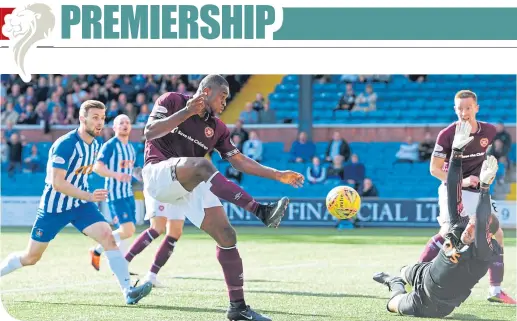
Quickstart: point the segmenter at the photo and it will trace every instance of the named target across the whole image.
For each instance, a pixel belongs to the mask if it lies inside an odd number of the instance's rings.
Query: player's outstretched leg
[[[391,296],[387,304],[387,309],[389,312],[398,313],[398,305],[402,296],[407,293],[405,289],[406,282],[400,277],[394,277],[384,272],[380,272],[373,275],[373,280],[388,287],[389,291],[391,292]]]
[[[33,265],[37,263],[41,259],[42,255],[47,248],[49,243],[47,242],[40,242],[30,239],[27,248],[24,252],[10,253],[0,264],[0,276],[4,277],[3,276],[23,267]]]
[[[488,301],[507,304],[511,304],[515,305],[517,302],[503,291],[501,288],[501,283],[503,282],[504,272],[504,253],[501,253],[492,263],[489,269],[489,279],[490,285],[489,292]],[[495,237],[499,244],[503,247],[504,245],[504,236],[503,232],[501,228],[495,233]]]
[[[102,245],[103,247],[111,269],[117,278],[127,304],[137,304],[142,298],[146,296],[151,292],[152,286],[149,282],[137,287],[130,287],[130,277],[128,267],[128,263],[117,246],[108,223],[100,221],[92,224],[83,229],[82,232],[86,235],[92,238]]]
[[[127,253],[127,249],[126,240],[133,236],[135,229],[135,225],[131,222],[127,222],[117,226],[117,229],[112,232],[113,237],[122,254],[124,255]],[[100,258],[104,250],[103,245],[99,244],[94,248],[90,249],[91,264],[98,272],[100,269]]]
[[[223,270],[225,281],[227,286],[230,305],[227,311],[227,318],[230,320],[271,321],[271,319],[256,312],[247,305],[244,298],[243,284],[244,284],[242,259],[236,246],[236,232],[230,224],[222,206],[205,209],[205,216],[201,225],[201,229],[208,233],[217,243],[216,252],[217,258]]]
[[[158,248],[156,252],[154,260],[151,266],[150,270],[145,277],[144,281],[152,283],[154,287],[164,287],[157,279],[157,275],[161,268],[165,265],[172,254],[175,247],[176,242],[180,239],[183,230],[184,220],[168,220],[166,229],[168,233]]]
[[[154,217],[150,219],[151,223],[150,227],[142,232],[135,240],[130,247],[125,256],[125,259],[130,262],[157,238],[165,232],[166,225],[167,219],[164,217]]]
[[[289,199],[285,197],[274,203],[268,204],[260,204],[251,196],[239,186],[225,178],[214,166],[211,162],[204,158],[181,158],[175,168],[175,173],[178,180],[185,190],[191,191],[202,182],[208,183],[210,187],[210,191],[218,197],[236,205],[254,214],[268,227],[278,227],[281,221],[289,203]]]

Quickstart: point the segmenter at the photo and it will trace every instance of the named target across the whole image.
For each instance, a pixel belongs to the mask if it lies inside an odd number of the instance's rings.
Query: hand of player
[[[190,115],[203,115],[206,110],[206,95],[203,91],[201,94],[196,97],[189,100],[186,105],[186,108]]]
[[[288,170],[286,171],[280,171],[279,174],[278,180],[283,183],[286,184],[290,185],[296,188],[304,186],[303,185],[304,181],[304,177],[302,174]]]
[[[456,124],[455,136],[452,144],[452,148],[456,150],[462,150],[475,138],[470,136],[472,127],[471,127],[470,123],[465,121],[461,121],[460,123]]]
[[[480,175],[480,179],[481,183],[488,185],[492,184],[498,170],[498,164],[497,159],[493,156],[491,155],[483,162]]]
[[[472,175],[468,177],[464,179],[463,178],[462,185],[464,187],[476,187],[479,183],[480,180],[479,179],[477,176]]]
[[[130,182],[132,178],[130,175],[123,173],[117,173],[117,176],[116,174],[115,179],[121,182]]]
[[[133,173],[133,177],[139,181],[139,182],[143,182],[142,169],[143,168],[137,167],[135,169],[134,167]]]
[[[92,202],[100,202],[106,200],[108,194],[108,190],[104,189],[96,189],[90,196],[89,201]]]

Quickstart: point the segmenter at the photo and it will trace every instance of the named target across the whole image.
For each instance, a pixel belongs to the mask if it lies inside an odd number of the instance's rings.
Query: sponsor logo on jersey
[[[441,145],[437,144],[436,143],[434,151],[436,152],[440,152],[443,151],[443,147]]]
[[[163,113],[167,113],[167,108],[159,105],[158,104],[155,108],[156,112]]]
[[[57,164],[65,164],[65,160],[62,157],[58,156],[54,156],[53,158],[53,162]]]

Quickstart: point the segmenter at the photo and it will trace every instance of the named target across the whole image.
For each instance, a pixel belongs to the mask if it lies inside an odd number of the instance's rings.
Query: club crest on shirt
[[[213,137],[214,133],[214,130],[212,128],[208,127],[206,127],[205,130],[205,134],[207,138],[209,138]]]
[[[480,144],[483,148],[487,147],[488,143],[488,139],[487,138],[483,138],[480,140]]]
[[[163,211],[164,210],[164,206],[162,205],[159,206],[159,211]]]

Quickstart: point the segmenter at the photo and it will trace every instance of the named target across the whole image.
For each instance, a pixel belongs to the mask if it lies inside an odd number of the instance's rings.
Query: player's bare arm
[[[169,133],[175,128],[192,116],[201,114],[206,111],[206,96],[204,93],[188,101],[184,108],[169,116],[161,119],[158,115],[152,114],[150,115],[144,130],[144,135],[147,140],[151,140],[163,137]]]
[[[99,175],[105,177],[110,177],[122,182],[127,182],[131,181],[131,176],[127,174],[110,170],[102,161],[97,161],[93,167],[93,171]]]
[[[98,189],[91,193],[82,190],[76,187],[65,179],[66,174],[66,170],[61,169],[57,168],[52,168],[52,186],[56,191],[75,198],[87,201],[93,202],[97,202],[104,201],[107,196],[107,190],[102,189]]]
[[[430,167],[430,171],[431,175],[432,175],[441,181],[446,181],[447,177],[447,172],[443,170],[443,167],[445,162],[445,158],[443,158],[434,156],[431,158]]]
[[[281,182],[292,186],[296,188],[303,186],[304,181],[304,177],[302,174],[294,172],[289,170],[285,171],[280,171],[270,167],[264,166],[252,159],[240,153],[233,156],[228,159],[232,166],[239,171],[252,175],[271,179],[276,180]]]

